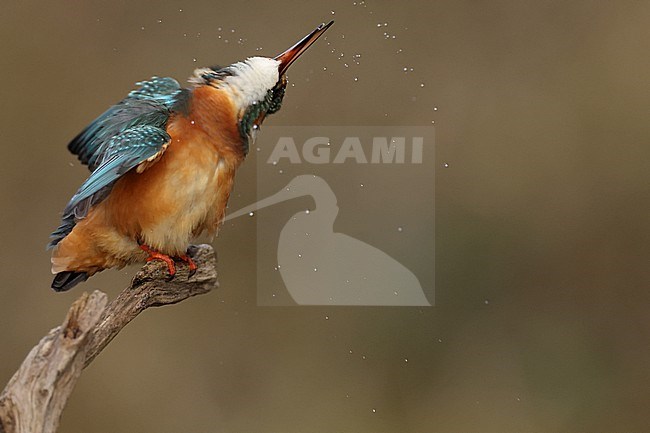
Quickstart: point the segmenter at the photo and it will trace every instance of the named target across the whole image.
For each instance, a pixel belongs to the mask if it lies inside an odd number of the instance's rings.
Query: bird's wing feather
[[[107,110],[90,124],[68,144],[68,149],[77,156],[82,163],[87,165],[91,171],[95,170],[102,161],[107,150],[108,143],[113,137],[126,130],[141,125],[148,125],[160,127],[164,127],[172,111],[178,103],[183,92],[178,82],[171,78],[164,78],[154,77],[149,80],[137,83],[140,87],[130,92],[127,97]]]
[[[64,215],[74,212],[76,219],[83,218],[87,212],[85,202],[89,200],[96,202],[92,197],[99,192],[110,186],[124,174],[141,163],[151,158],[156,158],[158,154],[164,151],[169,142],[170,137],[165,130],[157,127],[145,125],[131,128],[113,137],[108,143],[101,162],[72,198],[64,210]]]

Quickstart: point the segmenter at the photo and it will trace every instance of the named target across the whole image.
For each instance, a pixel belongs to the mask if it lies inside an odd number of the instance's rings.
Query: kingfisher
[[[65,207],[60,225],[51,235],[53,289],[57,291],[66,291],[100,271],[145,261],[160,260],[166,263],[170,279],[176,274],[175,259],[186,263],[191,275],[198,267],[186,253],[190,240],[205,231],[215,235],[224,218],[236,171],[245,158],[263,120],[280,109],[287,84],[286,72],[289,66],[332,25],[331,21],[319,26],[286,51],[273,58],[256,56],[224,67],[198,68],[189,80],[190,88],[182,88],[175,79],[155,77],[143,82],[124,99],[111,107],[91,123],[68,144],[68,148],[92,172]]]

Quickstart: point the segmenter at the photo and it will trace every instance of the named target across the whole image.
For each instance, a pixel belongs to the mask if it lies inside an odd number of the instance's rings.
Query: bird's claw
[[[168,282],[173,280],[176,274],[176,267],[174,261],[170,256],[156,251],[145,245],[140,245],[141,249],[149,254],[149,257],[145,260],[148,262],[154,260],[159,260],[163,261],[167,264],[169,273],[168,277],[165,280]],[[176,258],[186,263],[187,263],[189,269],[188,274],[188,279],[192,277],[196,272],[198,267],[194,261],[187,255],[181,255]]]
[[[182,255],[178,258],[188,264],[189,271],[188,272],[188,279],[190,279],[196,272],[198,267],[192,259],[187,255]]]
[[[149,257],[145,260],[148,262],[155,260],[161,260],[167,264],[168,272],[168,276],[164,279],[169,282],[175,277],[176,272],[176,268],[173,259],[169,256],[156,251],[145,245],[141,245],[140,248],[149,254]]]

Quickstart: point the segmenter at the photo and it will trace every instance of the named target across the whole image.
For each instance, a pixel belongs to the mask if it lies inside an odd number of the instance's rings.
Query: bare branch
[[[167,267],[159,262],[149,262],[136,274],[130,286],[125,289],[107,306],[107,295],[97,290],[90,295],[85,293],[73,303],[63,324],[52,330],[32,349],[0,396],[0,433],[54,433],[58,427],[61,414],[81,372],[110,342],[130,321],[147,308],[177,303],[193,296],[206,293],[218,286],[215,253],[210,245],[201,245],[190,249],[189,254],[198,266],[197,273],[190,277],[186,266],[179,266],[178,273],[172,281],[166,281]]]
[[[92,361],[117,334],[125,326],[141,312],[147,308],[178,303],[190,297],[206,293],[218,286],[215,253],[210,245],[202,245],[197,247],[191,247],[190,255],[198,266],[196,273],[188,279],[187,266],[179,267],[176,277],[170,281],[165,281],[167,275],[167,268],[160,262],[151,262],[143,267],[134,277],[130,286],[121,292],[116,299],[111,302],[105,310],[98,325],[93,329],[89,344],[85,362],[85,366],[89,365]]]

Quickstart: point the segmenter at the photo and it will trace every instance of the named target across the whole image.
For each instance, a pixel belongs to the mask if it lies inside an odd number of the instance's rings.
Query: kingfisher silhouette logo
[[[257,225],[257,276],[259,305],[426,306],[434,304],[435,259],[434,218],[434,127],[266,127],[252,155],[257,165],[257,202],[228,213],[227,220],[254,215]]]

